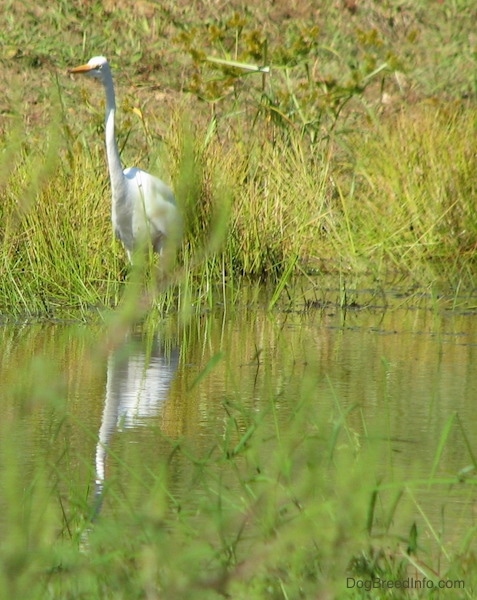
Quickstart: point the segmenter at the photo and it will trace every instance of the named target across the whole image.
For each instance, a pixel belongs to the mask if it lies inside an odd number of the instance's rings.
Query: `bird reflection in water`
[[[95,465],[95,490],[92,521],[96,519],[100,512],[103,500],[106,475],[106,460],[108,448],[113,433],[146,425],[149,418],[158,415],[167,399],[169,392],[179,361],[179,348],[167,348],[155,337],[152,342],[140,334],[129,334],[123,344],[112,351],[108,358],[105,402],[96,450]]]

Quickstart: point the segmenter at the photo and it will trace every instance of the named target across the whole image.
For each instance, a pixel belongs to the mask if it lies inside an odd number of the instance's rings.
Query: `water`
[[[126,490],[137,480],[149,481],[163,459],[171,466],[171,494],[194,501],[194,488],[190,462],[174,450],[182,442],[198,456],[208,456],[216,443],[238,443],[247,427],[245,411],[260,413],[273,397],[274,412],[269,431],[275,427],[273,420],[287,422],[307,388],[324,422],[337,432],[336,445],[347,444],[359,449],[373,442],[381,453],[376,480],[394,470],[416,481],[441,477],[445,483],[440,487],[416,486],[410,494],[415,500],[414,513],[408,511],[397,526],[407,527],[415,520],[429,519],[444,538],[450,542],[475,525],[471,490],[457,480],[474,477],[471,454],[477,434],[476,396],[477,384],[477,321],[474,313],[425,308],[358,308],[342,311],[330,305],[318,308],[308,305],[287,311],[241,310],[232,314],[204,315],[184,328],[175,325],[159,328],[158,332],[120,331],[106,338],[101,327],[72,324],[47,324],[16,327],[4,326],[1,331],[1,392],[3,407],[3,438],[13,431],[21,438],[22,470],[26,486],[41,462],[50,464],[52,485],[65,495],[74,490],[87,499],[94,516],[116,509],[117,499],[108,495],[108,485]],[[230,413],[237,415],[235,438],[230,441]]]

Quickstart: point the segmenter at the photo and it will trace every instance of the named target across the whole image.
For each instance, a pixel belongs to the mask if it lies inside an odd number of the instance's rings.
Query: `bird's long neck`
[[[107,157],[113,195],[113,198],[120,198],[124,189],[125,183],[119,152],[115,135],[115,116],[116,106],[114,89],[112,75],[105,80],[104,84],[106,92],[106,104],[105,127],[106,147]]]

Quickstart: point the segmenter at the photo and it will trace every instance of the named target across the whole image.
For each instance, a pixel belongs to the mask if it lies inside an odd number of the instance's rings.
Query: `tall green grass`
[[[474,174],[476,168],[475,149],[475,134],[476,112],[459,103],[452,105],[429,102],[410,111],[398,114],[384,127],[377,123],[375,131],[362,142],[364,149],[357,157],[355,176],[356,187],[349,193],[351,203],[358,195],[363,203],[363,214],[358,218],[357,245],[364,256],[377,257],[399,269],[437,279],[455,285],[461,280],[473,281],[475,247],[476,215],[473,205],[477,190]]]
[[[210,304],[212,292],[246,277],[283,285],[283,276],[303,273],[370,274],[381,280],[400,272],[425,285],[472,286],[474,282],[474,252],[477,227],[473,205],[475,194],[474,110],[468,106],[424,105],[382,121],[376,120],[359,136],[353,131],[311,144],[300,132],[277,130],[273,124],[240,142],[207,133],[201,126],[184,128],[184,112],[176,113],[165,141],[170,153],[169,168],[185,223],[185,233],[176,259],[167,270],[170,286],[166,304],[177,305],[178,294],[189,297],[192,289],[200,290],[198,296]],[[123,248],[113,239],[110,223],[110,194],[100,134],[66,136],[53,124],[35,150],[25,142],[21,149],[11,141],[4,158],[11,166],[3,186],[0,305],[6,314],[53,315],[61,312],[115,306],[129,277]],[[158,277],[149,270],[148,279],[154,282]]]

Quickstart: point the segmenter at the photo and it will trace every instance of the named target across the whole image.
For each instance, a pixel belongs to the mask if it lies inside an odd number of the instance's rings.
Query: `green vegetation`
[[[108,510],[91,524],[91,491],[83,489],[92,472],[73,451],[69,436],[75,406],[65,405],[66,383],[81,363],[91,375],[120,335],[140,321],[147,333],[161,315],[174,312],[178,321],[161,320],[188,344],[205,318],[203,306],[232,310],[244,291],[273,309],[294,281],[334,279],[338,305],[352,304],[347,284],[365,276],[381,291],[390,280],[405,279],[411,289],[454,294],[476,286],[477,199],[476,9],[473,2],[334,0],[290,5],[286,0],[248,6],[233,1],[219,10],[214,3],[105,1],[28,4],[4,0],[5,24],[1,32],[3,96],[0,100],[0,315],[4,318],[91,320],[100,331],[93,340],[78,327],[76,358],[68,367],[48,348],[41,348],[4,379],[5,392],[15,400],[0,424],[0,482],[4,532],[0,546],[0,597],[21,599],[116,598],[368,598],[366,589],[347,589],[343,573],[360,580],[413,578],[466,582],[460,597],[472,597],[476,569],[472,530],[451,553],[431,526],[436,555],[423,556],[420,530],[394,522],[403,506],[427,519],[413,491],[455,486],[473,490],[477,465],[465,427],[456,416],[444,426],[427,480],[394,469],[377,478],[378,453],[393,454],[390,446],[378,448],[366,422],[359,437],[338,397],[330,419],[316,413],[313,377],[303,379],[296,410],[283,421],[277,410],[282,391],[271,373],[259,392],[260,411],[240,404],[240,385],[222,403],[221,432],[205,447],[194,448],[186,436],[162,433],[160,467],[137,474],[126,461],[118,465],[133,481],[127,491],[111,483]],[[129,270],[123,249],[113,238],[110,222],[110,195],[103,140],[103,89],[67,75],[67,69],[99,54],[107,55],[113,67],[118,99],[118,138],[125,166],[137,163],[173,184],[185,221],[184,240],[176,258],[168,265],[144,264]],[[441,455],[454,428],[466,442],[468,469],[460,477],[436,475]],[[50,444],[32,467],[24,443],[36,435],[35,425],[49,428]],[[190,506],[186,488],[176,491],[171,482],[177,461],[196,493]],[[373,598],[428,598],[428,590],[414,590],[411,595],[373,589]],[[224,357],[217,353],[191,384],[191,389],[217,367]],[[32,422],[21,417],[41,407],[48,415]],[[324,296],[308,301],[310,308],[328,306]],[[15,356],[16,336],[1,343]],[[97,434],[85,428],[93,453]],[[31,482],[25,487],[24,469],[31,469]]]
[[[3,314],[40,315],[117,305],[127,269],[122,249],[113,240],[109,223],[110,197],[103,148],[103,91],[99,86],[66,76],[66,69],[100,52],[108,56],[114,68],[119,102],[118,131],[125,164],[136,164],[157,172],[174,186],[186,220],[185,237],[166,305],[175,304],[181,287],[223,288],[224,281],[239,286],[243,277],[277,282],[287,274],[368,274],[380,281],[402,274],[427,287],[463,288],[475,285],[474,252],[476,240],[475,65],[476,48],[471,27],[476,12],[471,3],[413,3],[327,2],[314,9],[277,3],[269,10],[231,5],[219,15],[212,6],[118,2],[77,4],[66,2],[29,9],[21,3],[9,2],[7,25],[1,35],[4,46],[3,68],[7,92],[3,100],[0,223],[2,236],[0,306]],[[266,65],[271,72],[256,71]]]
[[[109,445],[101,513],[94,515],[94,473],[97,433],[103,408],[107,348],[118,342],[122,334],[115,326],[107,335],[102,326],[67,329],[46,324],[23,328],[3,328],[1,372],[4,389],[4,410],[0,430],[1,537],[0,552],[0,595],[9,599],[181,598],[292,599],[323,597],[356,599],[370,596],[362,586],[381,581],[413,581],[413,590],[373,588],[372,598],[428,598],[431,585],[436,597],[472,598],[476,583],[475,527],[465,527],[475,493],[477,466],[471,438],[472,424],[463,423],[454,413],[441,425],[428,466],[403,461],[397,448],[412,450],[391,435],[391,400],[398,395],[393,388],[383,392],[381,411],[371,420],[364,406],[345,405],[322,373],[326,368],[318,362],[300,370],[293,357],[271,363],[258,355],[247,368],[255,375],[251,397],[237,378],[237,363],[253,351],[255,327],[240,329],[240,346],[228,342],[226,351],[211,355],[195,373],[185,367],[160,419],[147,427],[147,437],[141,437],[140,427],[132,431],[115,429]],[[194,359],[211,336],[212,317],[182,330],[174,319],[160,325],[173,346],[180,338],[186,360]],[[274,355],[289,355],[288,338],[280,335],[263,311],[260,326],[277,331]],[[458,474],[445,468],[446,457],[457,452],[464,467]],[[393,369],[383,361],[383,381],[392,381]],[[215,376],[225,373],[229,380],[225,394]],[[77,392],[78,386],[87,386],[91,399]],[[143,333],[151,344],[155,331],[151,327]],[[450,506],[451,491],[455,509]]]

